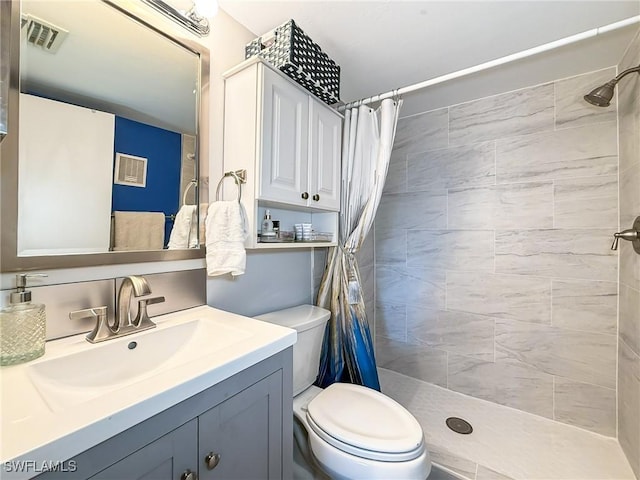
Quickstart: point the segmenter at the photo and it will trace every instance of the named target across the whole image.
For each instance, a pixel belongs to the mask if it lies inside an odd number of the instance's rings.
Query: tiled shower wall
[[[585,428],[609,436],[616,436],[616,391],[618,254],[610,250],[612,234],[618,230],[618,149],[616,104],[602,109],[583,102],[582,95],[615,76],[616,68],[611,68],[400,119],[386,185],[375,223],[375,269],[375,322],[377,362],[380,366],[463,393]]]
[[[636,254],[628,241],[620,245],[620,276],[619,293],[620,297],[619,318],[618,383],[618,429],[619,441],[634,471],[636,477],[640,478],[640,255]],[[619,107],[620,164],[620,229],[630,228],[636,216],[640,215],[640,75],[630,74],[618,83]],[[618,67],[619,72],[640,64],[640,32]]]

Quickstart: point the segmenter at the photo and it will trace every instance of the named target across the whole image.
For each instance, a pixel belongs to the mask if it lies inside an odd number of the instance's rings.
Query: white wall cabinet
[[[322,242],[322,246],[335,245],[337,238],[338,213],[340,206],[342,116],[287,77],[258,58],[251,58],[225,74],[224,172],[247,169],[247,183],[243,190],[242,202],[247,212],[251,233],[246,248],[289,248],[303,246],[319,246],[319,243],[259,243],[258,235],[265,209],[272,209],[272,218],[281,222],[281,230],[293,230],[294,223],[312,223],[316,232],[332,233],[332,241]],[[231,180],[225,180],[225,199],[233,198],[237,191]]]

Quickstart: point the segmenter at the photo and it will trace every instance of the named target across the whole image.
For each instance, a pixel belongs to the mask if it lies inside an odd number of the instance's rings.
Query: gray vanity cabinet
[[[139,480],[180,479],[182,475],[197,464],[197,420],[193,420],[147,445],[97,474],[91,477],[91,480],[112,480],[116,479]]]
[[[37,477],[41,480],[75,480],[80,479],[103,480],[218,480],[227,479],[260,480],[289,479],[292,475],[292,394],[291,347],[170,408],[84,452],[72,459],[77,470],[73,472],[48,472]]]

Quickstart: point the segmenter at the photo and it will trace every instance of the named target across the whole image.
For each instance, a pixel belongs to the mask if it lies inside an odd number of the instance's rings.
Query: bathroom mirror
[[[207,132],[209,59],[207,49],[193,39],[166,32],[166,21],[146,5],[123,0],[70,2],[65,0],[25,1],[2,1],[2,18],[11,17],[10,70],[7,134],[0,146],[2,164],[1,217],[2,253],[0,271],[10,271],[200,258],[205,254],[198,240],[198,205],[206,202],[208,176],[198,159],[208,158]],[[174,243],[167,249],[176,214],[185,203],[195,214],[188,241]]]

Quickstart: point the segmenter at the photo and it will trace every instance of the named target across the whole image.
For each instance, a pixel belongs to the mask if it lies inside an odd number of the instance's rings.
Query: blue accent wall
[[[115,153],[122,153],[147,158],[147,169],[146,188],[113,184],[112,211],[163,211],[166,215],[177,214],[180,202],[181,144],[181,134],[116,116],[115,121],[114,150],[114,170],[115,168]],[[168,219],[165,223],[165,236],[164,245],[167,245],[173,222]]]

